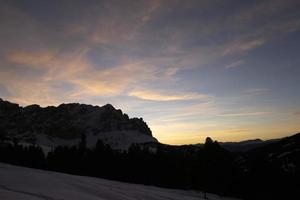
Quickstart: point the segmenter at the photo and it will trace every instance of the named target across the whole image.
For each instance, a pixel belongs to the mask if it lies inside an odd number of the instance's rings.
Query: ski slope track
[[[40,170],[16,166],[0,163],[0,199],[3,200],[199,200],[203,199],[203,193],[194,191],[190,191],[170,189],[161,188],[157,187],[126,183],[90,177],[78,176],[54,172]],[[232,200],[232,198],[219,197],[218,195],[208,194],[208,198],[214,200]]]

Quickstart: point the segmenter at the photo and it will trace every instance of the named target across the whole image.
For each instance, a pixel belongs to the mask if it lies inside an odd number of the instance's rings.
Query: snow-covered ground
[[[98,139],[101,139],[104,144],[108,144],[112,149],[119,150],[128,150],[132,144],[140,144],[152,142],[157,142],[157,139],[149,135],[143,134],[137,131],[133,130],[124,130],[122,131],[118,131],[102,132],[96,135],[92,133],[87,134],[87,147],[91,148],[95,147]],[[52,138],[48,137],[44,134],[35,134],[36,139],[35,144],[37,144],[43,148],[44,153],[48,153],[52,149],[58,146],[67,146],[78,145],[80,141],[80,138],[72,139],[65,139],[52,137]],[[20,144],[27,144],[29,143],[20,142]]]
[[[151,186],[125,183],[96,178],[71,175],[22,167],[0,163],[0,199],[3,200],[66,200],[166,200],[199,200],[203,199],[203,194],[199,192],[181,190],[167,189]],[[209,199],[218,200],[230,199],[211,194],[207,194]]]

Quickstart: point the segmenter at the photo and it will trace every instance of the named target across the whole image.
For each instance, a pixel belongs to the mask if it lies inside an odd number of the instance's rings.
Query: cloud
[[[128,63],[118,66],[102,70],[92,69],[86,71],[78,76],[70,78],[69,82],[78,86],[78,90],[79,92],[75,95],[90,95],[94,96],[101,95],[107,95],[111,96],[118,95],[125,95],[125,91],[129,88],[135,85],[139,82],[143,80],[144,81],[151,80],[156,78],[156,69],[148,65],[147,70],[142,67],[147,66],[141,63]]]
[[[300,21],[298,17],[291,17],[290,13],[294,13],[296,7],[300,5],[299,1],[295,0],[289,0],[285,1],[277,0],[268,0],[256,3],[252,3],[239,10],[238,12],[233,12],[233,14],[228,16],[224,23],[225,24],[221,31],[226,31],[231,32],[230,39],[224,42],[221,46],[222,55],[225,56],[244,53],[251,51],[283,35],[300,29]]]
[[[222,117],[244,117],[253,116],[268,115],[272,113],[270,112],[244,112],[240,113],[229,113],[219,114],[215,116]]]
[[[95,96],[113,96],[122,94],[123,90],[136,80],[138,81],[138,74],[146,79],[146,76],[142,74],[142,68],[139,69],[138,64],[125,64],[111,68],[103,69],[99,69],[87,59],[88,48],[80,48],[70,53],[68,52],[63,52],[45,60],[38,57],[47,58],[48,54],[38,53],[27,52],[26,54],[22,52],[20,53],[16,52],[12,55],[22,55],[22,57],[31,59],[11,59],[16,57],[10,57],[9,61],[17,64],[24,65],[31,69],[40,71],[40,75],[36,77],[33,72],[33,77],[20,77],[22,74],[13,74],[10,70],[8,77],[17,76],[14,82],[3,78],[3,82],[9,90],[13,90],[13,97],[9,98],[21,104],[32,103],[39,103],[45,105],[48,101],[49,105],[58,104],[57,102],[74,101],[84,101]],[[63,91],[58,91],[56,87],[57,83],[62,83],[60,87],[61,87]],[[144,70],[147,75],[151,74],[149,70]],[[64,89],[64,85],[68,85],[68,89]],[[46,97],[49,98],[46,102]]]
[[[266,88],[253,88],[245,90],[245,93],[251,95],[256,95],[263,94],[270,91],[270,89]]]
[[[168,67],[165,72],[166,77],[172,77],[181,69],[179,67],[175,67],[171,66],[172,67]]]
[[[265,16],[277,14],[279,12],[283,10],[285,10],[295,6],[299,5],[299,1],[295,0],[288,0],[284,1],[280,0],[269,0],[265,1],[262,1],[258,3],[254,3],[253,6],[249,6],[246,10],[244,10],[236,16],[236,19],[240,21],[245,23],[247,21],[253,20],[258,18],[260,19]]]
[[[161,0],[153,0],[151,3],[150,8],[145,11],[144,15],[141,19],[143,23],[145,23],[149,21],[155,12],[161,5]]]
[[[248,40],[238,40],[228,44],[224,49],[222,54],[225,55],[240,53],[246,52],[256,48],[266,43],[266,40],[262,38],[254,38],[256,39]]]
[[[211,101],[207,101],[209,102],[199,103],[197,102],[196,104],[189,106],[177,106],[171,110],[166,109],[164,115],[160,118],[161,117],[156,118],[158,124],[159,123],[171,123],[171,124],[175,123],[179,123],[185,121],[192,121],[192,119],[200,118],[204,116],[207,117],[211,116],[215,113],[219,112],[219,108]],[[199,124],[198,121],[196,124],[200,125]],[[215,121],[213,125],[216,125]],[[160,110],[165,110],[161,108]],[[204,123],[207,124],[207,122]]]
[[[230,64],[225,66],[225,69],[228,69],[235,68],[245,63],[245,61],[243,60],[238,60]]]
[[[161,0],[154,0],[152,1],[125,1],[121,3],[114,3],[113,1],[109,1],[99,2],[95,3],[94,8],[83,6],[85,8],[89,10],[87,15],[81,15],[84,17],[82,19],[73,21],[70,25],[68,25],[64,31],[65,35],[79,36],[83,37],[89,43],[93,45],[106,45],[111,46],[123,44],[123,45],[127,46],[128,42],[132,44],[139,36],[141,29],[155,16],[155,12],[160,8],[161,4]]]
[[[121,63],[113,67],[106,68],[90,61],[88,58],[89,48],[81,47],[70,52],[65,52],[55,53],[45,51],[37,52],[20,52],[16,51],[11,53],[6,56],[6,60],[10,63],[28,67],[28,71],[25,77],[13,70],[0,69],[3,76],[0,83],[6,86],[7,90],[9,90],[11,95],[10,99],[22,104],[29,103],[39,103],[44,105],[47,101],[51,105],[56,104],[59,100],[62,102],[66,100],[72,101],[76,101],[93,97],[106,96],[113,96],[126,95],[126,90],[136,85],[141,81],[159,80],[161,78],[158,76],[159,68],[142,62],[133,62]],[[62,98],[61,94],[56,87],[57,83],[61,83],[62,90],[64,85],[68,85],[71,89],[65,90]],[[46,97],[54,100],[52,101],[48,100],[46,101]],[[40,71],[37,77],[35,71]],[[7,77],[15,77],[13,80]],[[30,69],[32,73],[28,73]]]
[[[247,132],[250,130],[246,129],[224,129],[226,130],[222,130],[218,131],[221,133],[238,133]]]
[[[64,101],[62,100],[67,100],[68,91],[62,91],[56,90],[50,86],[49,82],[44,82],[38,77],[31,77],[25,74],[13,74],[9,71],[1,70],[0,77],[0,85],[3,85],[5,87],[9,94],[2,98],[18,103],[22,105],[37,104],[44,106],[53,105],[57,105]]]
[[[166,94],[162,92],[158,91],[146,90],[135,90],[137,91],[133,91],[129,92],[129,96],[133,96],[144,100],[159,101],[172,101],[187,100],[191,100],[208,98],[208,95],[195,93],[177,94]]]
[[[300,116],[300,111],[297,111],[293,113],[294,115],[299,116]]]
[[[35,52],[31,53],[23,51],[14,51],[16,52],[12,52],[5,55],[6,59],[10,62],[18,64],[25,65],[28,67],[33,67],[33,68],[37,67],[41,67],[48,64],[50,61],[54,56],[55,55],[54,52],[47,51],[45,52]]]
[[[290,33],[296,31],[300,29],[300,19],[292,19],[290,20],[284,20],[272,22],[267,25],[261,26],[263,27],[258,26],[255,30],[247,30],[247,32],[237,35],[232,41],[226,42],[222,45],[220,49],[222,53],[220,55],[227,56],[239,54],[246,53],[255,49],[275,39],[284,34]]]

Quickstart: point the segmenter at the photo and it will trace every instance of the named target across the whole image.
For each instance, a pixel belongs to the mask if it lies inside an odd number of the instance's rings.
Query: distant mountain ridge
[[[262,140],[260,139],[254,139],[252,140],[248,140],[237,142],[220,142],[219,144],[224,148],[229,151],[234,152],[243,152],[260,147],[270,144],[271,144],[281,139]]]
[[[280,140],[281,139],[260,140],[262,139],[250,139],[252,140],[247,140],[235,142],[219,142],[219,144],[220,146],[228,151],[233,152],[244,152],[257,148],[262,147],[266,145],[271,144]],[[195,146],[201,147],[205,144],[198,143],[200,144],[196,144]]]
[[[51,147],[59,145],[72,145],[77,144],[83,134],[87,136],[87,142],[88,146],[92,146],[96,144],[97,140],[100,139],[105,143],[116,149],[128,149],[131,144],[135,143],[158,142],[153,136],[150,129],[146,123],[142,118],[129,118],[128,115],[108,104],[101,107],[77,103],[63,104],[56,107],[50,106],[43,108],[38,105],[33,105],[22,107],[17,104],[0,99],[0,137],[6,139],[16,139],[19,141]]]

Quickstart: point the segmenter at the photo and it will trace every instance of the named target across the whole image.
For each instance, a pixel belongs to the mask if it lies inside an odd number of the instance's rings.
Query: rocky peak
[[[50,106],[43,108],[35,104],[23,108],[16,104],[1,100],[0,103],[0,111],[1,129],[9,135],[13,135],[13,137],[26,134],[40,136],[38,135],[43,135],[48,138],[59,138],[67,140],[79,139],[82,134],[98,137],[105,135],[109,137],[112,133],[114,138],[125,137],[124,134],[131,137],[135,137],[146,136],[156,141],[156,139],[152,137],[152,132],[142,118],[129,118],[128,115],[119,110],[114,108],[111,104],[107,104],[101,107],[83,104],[75,103],[62,104],[56,107],[54,106]]]

